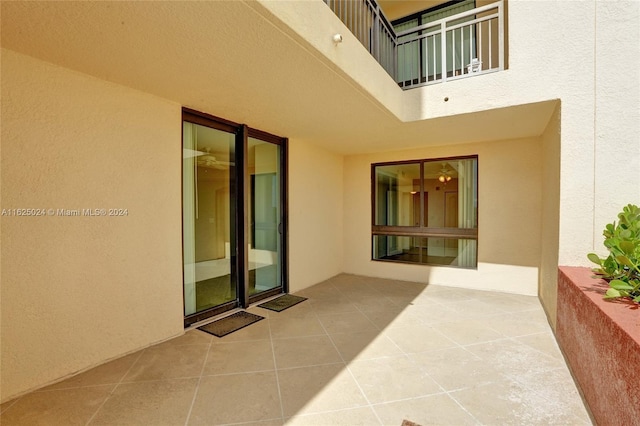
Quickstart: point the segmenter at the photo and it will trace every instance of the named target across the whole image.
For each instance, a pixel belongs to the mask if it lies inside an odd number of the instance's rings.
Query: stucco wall
[[[561,136],[560,117],[561,106],[559,102],[541,138],[542,142],[542,195],[541,214],[542,218],[540,240],[541,251],[540,272],[538,295],[545,309],[550,324],[555,327],[556,322],[557,300],[558,254],[559,236],[558,232],[560,205],[560,140]]]
[[[344,272],[462,287],[533,295],[537,294],[538,278],[538,269],[540,262],[541,188],[541,142],[539,138],[500,141],[351,156],[345,157],[344,188]],[[371,164],[377,162],[418,159],[438,158],[478,154],[479,184],[479,219],[478,266],[477,270],[389,263],[371,261]]]
[[[640,205],[640,122],[640,1],[622,1],[620,2],[596,2],[595,18],[596,36],[594,54],[596,55],[595,72],[596,102],[593,116],[594,122],[595,151],[594,204],[594,250],[604,256],[607,252],[603,245],[602,231],[607,223],[617,220],[617,214],[629,203]],[[629,54],[631,45],[635,47],[634,54]]]
[[[354,42],[348,35],[339,50],[329,42],[325,26],[309,26],[292,18],[293,8],[282,2],[262,2],[268,11],[288,23],[310,43],[402,121],[407,122],[454,116],[492,109],[556,100],[562,100],[560,147],[560,203],[558,263],[565,265],[589,265],[584,253],[601,249],[601,232],[604,225],[612,220],[623,205],[640,200],[639,169],[630,165],[638,162],[640,154],[640,73],[640,56],[633,53],[640,35],[640,3],[636,1],[599,2],[552,0],[544,1],[510,0],[508,8],[508,70],[447,83],[432,85],[399,93],[388,87],[387,80],[374,73],[361,75],[366,60],[356,55],[342,56],[341,51]],[[308,8],[317,7],[317,15],[326,17],[320,6],[312,2],[304,2]],[[627,158],[629,166],[620,167],[618,159]],[[335,22],[332,31],[345,32]],[[478,133],[482,133],[484,123],[478,122]],[[612,179],[616,182],[615,191],[610,190]]]
[[[289,257],[290,291],[295,292],[343,272],[342,218],[343,206],[343,157],[335,154],[302,140],[289,140]]]
[[[181,105],[2,49],[2,209],[33,208],[56,209],[56,214],[40,217],[2,217],[2,276],[1,311],[2,399],[30,390],[183,332],[181,228]],[[294,138],[290,142],[289,174],[290,291],[299,290],[342,272],[342,156]],[[57,216],[57,209],[74,209],[125,208],[128,215],[121,217]]]
[[[38,217],[2,216],[2,345],[1,387],[3,399],[112,358],[182,333],[181,222],[180,161],[180,105],[55,66],[10,51],[2,50],[2,208],[74,209],[127,208],[127,215],[120,217],[60,216],[56,213]]]

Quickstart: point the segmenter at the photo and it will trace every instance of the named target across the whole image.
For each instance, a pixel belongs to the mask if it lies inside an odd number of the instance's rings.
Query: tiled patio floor
[[[298,293],[310,299],[279,314],[255,307],[248,310],[268,318],[221,339],[197,330],[96,368],[65,381],[2,404],[1,425],[206,425],[244,423],[266,425],[401,425],[404,418],[422,425],[507,425],[583,425],[591,423],[536,298],[345,275],[339,276]]]

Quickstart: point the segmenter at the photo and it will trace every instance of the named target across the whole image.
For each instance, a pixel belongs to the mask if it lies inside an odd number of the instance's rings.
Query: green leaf
[[[604,297],[604,298],[608,299],[609,298],[617,298],[622,296],[620,292],[617,290],[613,288],[609,288],[606,293]]]
[[[632,290],[635,288],[634,287],[625,282],[624,282],[620,280],[612,280],[609,284],[613,289],[620,290]]]
[[[620,248],[624,253],[628,255],[632,255],[633,254],[635,249],[635,245],[633,242],[629,241],[621,241],[619,245]]]
[[[634,298],[633,301],[639,303],[640,303],[640,296],[638,296]]]
[[[587,256],[590,261],[598,265],[602,265],[602,261],[599,257],[599,256],[594,253],[589,253]]]
[[[631,268],[634,268],[635,266],[628,257],[621,255],[617,256],[616,255],[616,260],[621,264],[627,266]]]

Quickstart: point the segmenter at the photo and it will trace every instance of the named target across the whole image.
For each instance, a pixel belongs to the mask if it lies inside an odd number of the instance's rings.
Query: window
[[[476,268],[477,262],[478,216],[477,212],[478,162],[477,156],[422,160],[372,164],[372,260]]]

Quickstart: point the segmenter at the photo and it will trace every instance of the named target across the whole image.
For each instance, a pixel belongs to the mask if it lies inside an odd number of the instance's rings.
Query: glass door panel
[[[281,239],[281,216],[280,185],[281,179],[280,146],[275,144],[250,137],[248,141],[247,169],[249,176],[250,193],[248,198],[249,224],[249,233],[247,243],[249,263],[249,296],[282,287],[282,266],[280,261],[282,248]]]
[[[235,184],[235,134],[187,122],[183,122],[183,218],[184,300],[186,316],[202,312],[237,300],[237,276],[235,264],[235,218],[234,210],[236,193]]]

